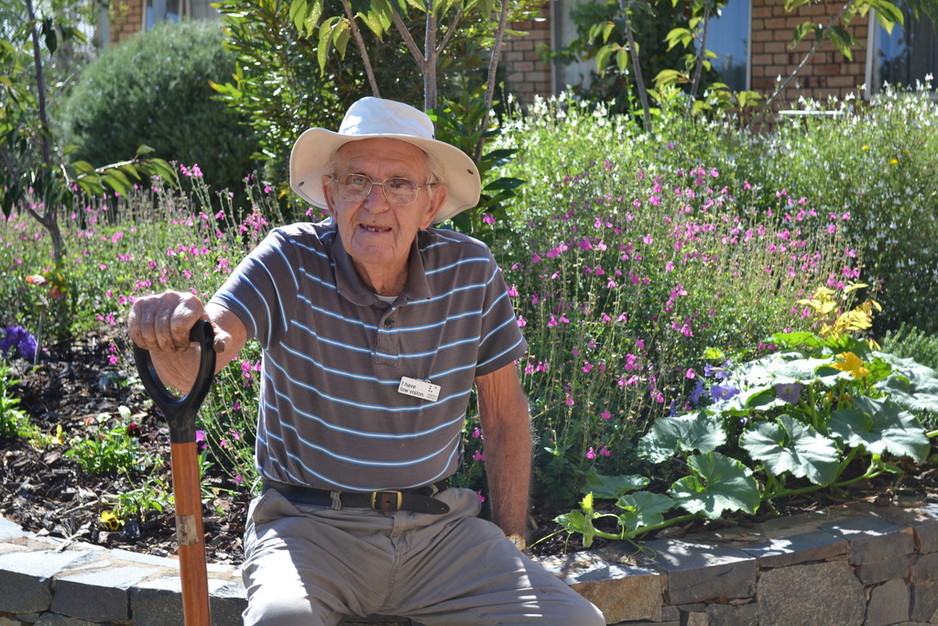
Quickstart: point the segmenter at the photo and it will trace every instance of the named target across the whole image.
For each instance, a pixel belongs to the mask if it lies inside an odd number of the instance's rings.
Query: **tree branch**
[[[381,97],[379,88],[368,53],[367,49],[351,7],[349,0],[341,0],[347,18],[360,55],[362,59],[373,96],[379,98]]]
[[[500,58],[500,53],[506,28],[510,0],[502,0],[500,15],[488,69],[485,99],[485,111],[481,125],[482,132],[475,147],[473,158],[476,163],[481,162],[484,134],[489,122],[494,96],[497,69]]]

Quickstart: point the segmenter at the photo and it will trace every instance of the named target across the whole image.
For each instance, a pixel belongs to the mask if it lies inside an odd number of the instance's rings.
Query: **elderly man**
[[[279,227],[248,255],[206,306],[190,294],[170,292],[137,300],[128,318],[130,337],[150,353],[163,380],[185,391],[195,378],[198,350],[189,346],[188,333],[198,319],[210,320],[215,328],[218,369],[234,358],[248,339],[256,339],[264,351],[256,455],[264,490],[251,504],[245,538],[246,624],[294,625],[335,624],[346,614],[395,614],[429,625],[546,623],[581,626],[606,623],[597,609],[524,555],[531,453],[528,409],[513,362],[526,351],[499,268],[485,245],[466,236],[430,227],[476,204],[481,189],[477,167],[461,150],[433,138],[433,124],[424,113],[402,103],[366,97],[350,107],[338,133],[318,128],[304,132],[290,155],[291,186],[302,198],[329,211],[330,220]],[[446,488],[442,482],[457,470],[467,404],[473,383],[477,390],[494,524],[478,517],[481,505],[473,490]]]

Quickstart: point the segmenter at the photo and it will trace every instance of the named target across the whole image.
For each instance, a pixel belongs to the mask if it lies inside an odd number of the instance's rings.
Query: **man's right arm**
[[[235,314],[224,308],[210,303],[207,307],[195,296],[189,293],[168,291],[163,293],[140,298],[134,304],[128,317],[128,333],[135,344],[148,351],[161,381],[183,393],[187,393],[194,383],[200,359],[198,348],[190,345],[189,333],[198,320],[206,320],[212,323],[215,335],[214,346],[216,353],[216,373],[237,356],[247,339],[246,327]]]

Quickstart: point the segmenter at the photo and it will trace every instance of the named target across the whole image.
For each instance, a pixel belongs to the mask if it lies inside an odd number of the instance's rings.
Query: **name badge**
[[[438,400],[441,387],[424,380],[416,379],[408,377],[402,377],[398,390],[399,393],[434,402]]]

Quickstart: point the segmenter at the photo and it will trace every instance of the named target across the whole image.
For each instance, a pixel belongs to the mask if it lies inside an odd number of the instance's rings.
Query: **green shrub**
[[[938,336],[927,334],[915,327],[901,323],[898,329],[888,331],[884,337],[882,343],[884,351],[901,358],[912,358],[919,363],[938,371]]]
[[[190,166],[197,164],[214,188],[240,192],[244,186],[242,180],[257,167],[251,156],[257,148],[257,142],[244,117],[216,99],[208,81],[225,81],[235,70],[235,56],[223,48],[224,35],[217,23],[199,21],[164,24],[138,35],[103,54],[83,71],[77,86],[63,107],[61,123],[66,143],[78,146],[70,158],[87,161],[98,166],[131,158],[142,143],[154,147],[156,156]]]

